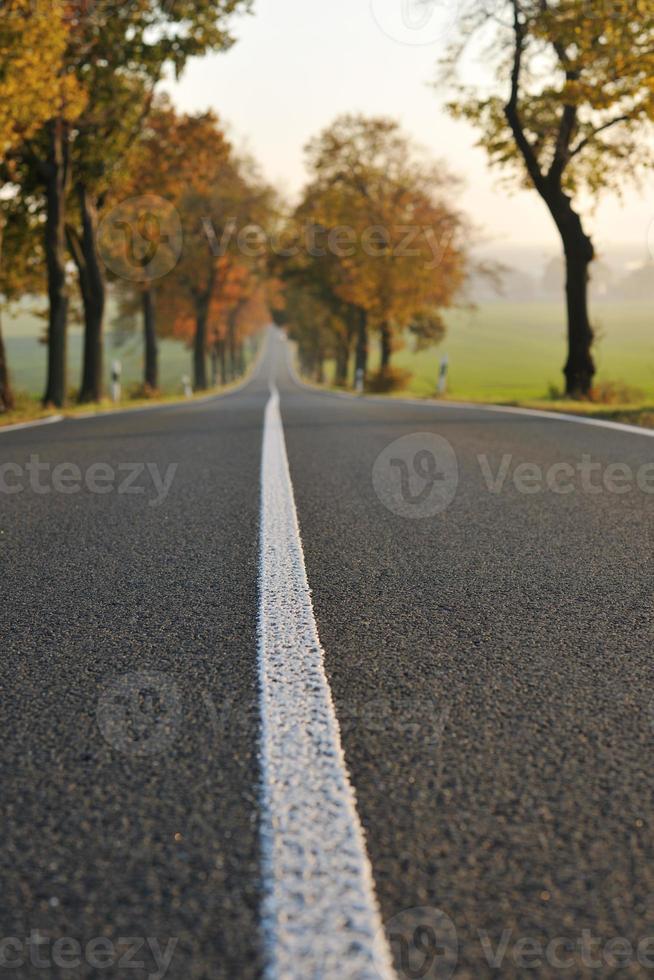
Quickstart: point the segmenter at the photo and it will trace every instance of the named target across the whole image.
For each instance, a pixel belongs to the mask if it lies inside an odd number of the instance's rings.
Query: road
[[[652,593],[653,440],[645,434],[517,413],[336,395],[301,386],[290,373],[285,342],[274,332],[252,379],[223,398],[0,433],[1,674],[2,864],[0,971],[9,976],[224,978],[331,977],[642,976],[654,968]]]

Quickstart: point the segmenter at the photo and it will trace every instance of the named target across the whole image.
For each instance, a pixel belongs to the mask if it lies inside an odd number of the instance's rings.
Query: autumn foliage
[[[108,208],[115,206],[130,184],[140,194],[136,156],[132,151],[162,118],[151,119],[156,89],[170,68],[179,76],[189,58],[229,47],[234,40],[230,32],[230,15],[249,6],[249,0],[195,0],[194,4],[151,0],[123,3],[112,0],[8,0],[0,6],[0,156],[5,184],[12,188],[0,204],[3,220],[15,219],[26,234],[39,227],[48,297],[47,374],[44,404],[63,405],[67,397],[67,328],[71,297],[79,290],[84,323],[83,367],[78,396],[80,401],[100,399],[103,385],[103,345],[107,271],[99,245],[100,226]],[[163,197],[191,171],[197,177],[212,153],[202,119],[182,119],[177,156],[168,154],[169,171],[159,168],[157,194]],[[0,409],[8,406],[10,398],[4,353],[0,340]],[[213,126],[218,142],[222,139],[218,126]],[[148,316],[152,335],[153,309]],[[71,258],[77,275],[71,277]]]
[[[466,243],[468,229],[462,216],[450,203],[457,182],[443,168],[423,160],[393,120],[344,115],[306,147],[310,180],[291,220],[288,235],[294,246],[291,257],[281,264],[287,295],[286,315],[306,367],[322,379],[324,358],[334,357],[337,383],[345,384],[352,352],[354,376],[365,380],[368,374],[368,351],[371,334],[379,339],[381,374],[389,378],[392,353],[412,334],[422,343],[442,336],[442,311],[454,303],[465,278],[468,262]]]

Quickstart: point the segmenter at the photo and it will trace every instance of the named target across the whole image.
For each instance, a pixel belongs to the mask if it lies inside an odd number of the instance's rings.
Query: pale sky
[[[430,85],[435,76],[435,66],[459,0],[427,0],[427,8],[412,7],[420,0],[254,0],[254,14],[235,20],[236,45],[228,52],[192,62],[180,82],[167,86],[179,108],[189,112],[213,107],[228,125],[235,143],[253,153],[267,179],[290,196],[298,193],[305,179],[302,150],[308,139],[345,111],[389,115],[399,120],[406,132],[466,181],[459,202],[485,237],[500,247],[527,244],[558,250],[558,239],[547,211],[535,192],[506,193],[488,167],[484,151],[474,149],[475,131],[466,123],[453,121],[442,111],[443,95]],[[587,215],[587,226],[600,249],[626,244],[642,248],[645,257],[650,227],[654,218],[654,176],[641,194],[631,190],[622,202],[613,197],[603,201],[594,215]]]

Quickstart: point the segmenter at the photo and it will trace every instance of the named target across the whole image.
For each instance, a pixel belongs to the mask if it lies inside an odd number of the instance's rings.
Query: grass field
[[[38,341],[44,331],[44,321],[29,311],[23,311],[16,315],[3,314],[3,330],[13,385],[16,390],[32,396],[41,395],[45,384],[46,358],[46,347]],[[122,365],[122,380],[125,391],[136,386],[142,379],[143,361],[141,336],[137,333],[119,346],[114,346],[110,330],[105,336],[105,375],[108,379],[112,360],[119,360]],[[160,344],[160,369],[161,389],[164,394],[178,394],[182,392],[181,377],[192,373],[191,352],[180,342],[164,339]],[[68,382],[71,389],[78,386],[81,368],[82,336],[80,328],[70,327],[68,335]]]
[[[447,315],[447,335],[439,345],[421,352],[413,352],[409,344],[394,354],[393,366],[412,372],[406,391],[419,396],[434,395],[439,363],[444,352],[449,356],[448,396],[452,398],[490,401],[519,401],[548,399],[550,387],[562,388],[562,369],[566,355],[564,307],[553,303],[528,303],[520,304],[497,302],[482,305],[475,311],[450,311]],[[604,304],[595,306],[593,317],[597,335],[595,354],[598,383],[612,382],[640,390],[643,399],[654,400],[654,309],[643,304]],[[372,370],[378,364],[378,351],[372,348]]]
[[[46,372],[46,348],[39,340],[43,332],[43,321],[37,316],[25,310],[17,316],[3,318],[3,331],[16,401],[15,407],[11,412],[0,414],[0,427],[43,418],[60,413],[54,408],[43,409],[41,402]],[[110,330],[105,337],[105,374],[107,381],[104,400],[96,406],[76,404],[74,398],[75,389],[79,382],[82,347],[82,336],[79,328],[70,327],[68,337],[68,367],[70,400],[63,413],[69,416],[96,410],[101,412],[152,404],[152,398],[143,398],[139,391],[142,379],[143,361],[140,335],[135,335],[119,345],[114,344]],[[184,399],[182,376],[192,376],[191,351],[179,342],[164,339],[159,345],[160,393],[156,396],[159,402]],[[109,375],[112,360],[120,360],[122,367],[122,400],[115,405],[109,397]],[[250,369],[260,347],[261,334],[253,336],[245,345],[244,354],[246,371]],[[210,394],[226,391],[239,379],[223,387],[219,386],[209,390]],[[193,397],[201,397],[204,393],[200,392]]]

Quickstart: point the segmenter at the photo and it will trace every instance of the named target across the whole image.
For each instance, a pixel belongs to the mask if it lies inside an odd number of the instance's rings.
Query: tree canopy
[[[381,117],[343,116],[308,144],[307,159],[310,179],[293,217],[296,240],[295,256],[285,263],[285,275],[295,289],[304,288],[312,297],[311,303],[294,298],[291,305],[296,319],[317,303],[323,307],[322,326],[316,333],[324,347],[324,335],[331,323],[337,345],[348,344],[356,337],[356,370],[367,372],[368,331],[378,332],[381,343],[381,370],[387,372],[393,348],[402,343],[403,334],[419,318],[423,325],[431,323],[440,336],[440,311],[453,303],[464,279],[468,262],[466,244],[469,230],[462,216],[450,203],[457,181],[441,166],[425,161],[394,120]],[[312,334],[302,328],[305,343]]]
[[[517,178],[522,185],[535,188],[547,206],[561,236],[567,266],[568,354],[565,370],[567,392],[573,396],[589,394],[595,369],[591,351],[593,337],[587,298],[588,269],[595,255],[591,239],[582,224],[577,203],[582,192],[596,198],[605,190],[619,191],[626,180],[637,180],[654,161],[654,146],[647,134],[654,117],[654,7],[650,0],[581,3],[576,0],[503,0],[491,4],[471,2],[461,9],[460,33],[443,62],[443,79],[456,90],[449,107],[454,116],[465,118],[480,130],[479,144],[486,149],[491,162]],[[471,47],[487,69],[483,83],[452,82],[465,76],[465,67],[456,75]]]

